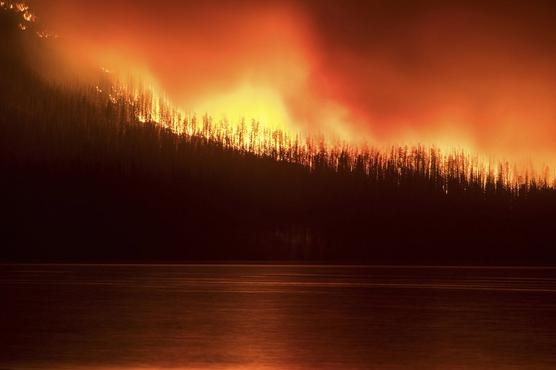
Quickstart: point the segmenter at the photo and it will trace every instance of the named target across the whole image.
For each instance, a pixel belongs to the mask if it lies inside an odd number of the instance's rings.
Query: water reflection
[[[271,369],[555,369],[556,363],[556,269],[361,267],[333,266],[224,266],[56,265],[0,266],[0,288],[4,300],[0,322],[0,368],[73,369]]]

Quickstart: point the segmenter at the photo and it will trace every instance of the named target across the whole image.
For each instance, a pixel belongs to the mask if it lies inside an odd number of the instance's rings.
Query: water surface
[[[556,369],[556,270],[548,268],[360,267],[338,266],[222,265],[0,265],[1,314],[0,319],[0,369],[243,369],[247,370],[304,369],[409,369],[438,370]]]

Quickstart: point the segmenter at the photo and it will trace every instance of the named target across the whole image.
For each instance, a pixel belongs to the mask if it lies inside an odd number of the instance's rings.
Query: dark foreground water
[[[415,369],[438,370],[556,369],[556,270],[536,268],[458,268],[263,266],[57,265],[0,265],[0,369],[243,369],[247,370],[282,369]]]

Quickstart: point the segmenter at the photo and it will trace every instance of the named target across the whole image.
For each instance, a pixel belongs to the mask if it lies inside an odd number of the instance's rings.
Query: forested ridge
[[[176,261],[199,260],[310,260],[365,263],[474,264],[554,264],[554,222],[556,218],[556,194],[547,178],[533,178],[518,182],[503,177],[507,171],[479,172],[464,153],[443,154],[427,147],[394,148],[386,153],[371,150],[355,154],[349,150],[325,151],[316,144],[308,151],[297,145],[272,145],[272,140],[264,150],[251,150],[240,137],[222,140],[222,134],[179,132],[151,120],[137,119],[141,105],[100,93],[94,85],[64,86],[45,81],[26,63],[24,43],[47,49],[32,33],[20,32],[12,14],[1,13],[2,43],[0,47],[0,159],[2,206],[3,261]],[[210,130],[209,117],[204,117],[195,126]],[[242,134],[231,130],[230,135]]]

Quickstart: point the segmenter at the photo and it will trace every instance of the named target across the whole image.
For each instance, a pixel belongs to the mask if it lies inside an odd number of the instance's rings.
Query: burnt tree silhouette
[[[484,169],[463,153],[443,153],[431,147],[396,147],[386,152],[376,150],[354,151],[348,147],[326,148],[319,140],[303,141],[298,137],[288,138],[279,132],[263,132],[255,121],[232,127],[211,122],[210,118],[180,118],[178,130],[171,125],[177,115],[162,104],[158,115],[165,124],[152,122],[152,100],[146,91],[133,100],[99,91],[99,86],[68,88],[43,81],[25,62],[24,41],[38,49],[49,47],[29,33],[19,32],[13,15],[0,12],[3,41],[0,47],[0,166],[3,221],[1,225],[2,260],[74,261],[295,260],[344,261],[374,263],[551,264],[555,263],[553,227],[556,216],[556,193],[546,178],[510,179],[507,163],[496,169]]]

